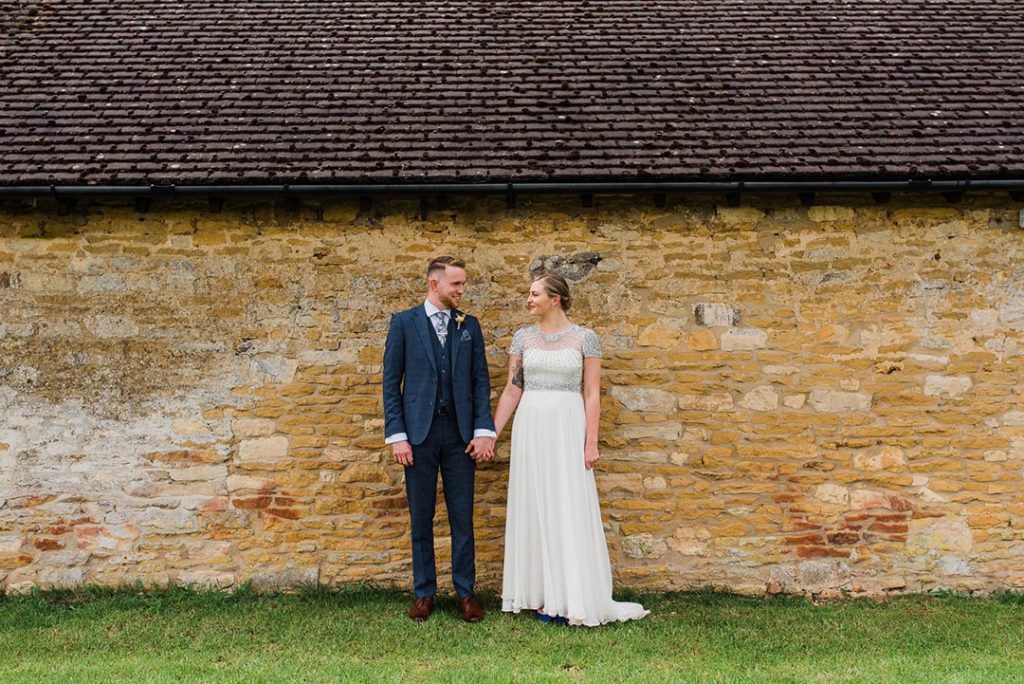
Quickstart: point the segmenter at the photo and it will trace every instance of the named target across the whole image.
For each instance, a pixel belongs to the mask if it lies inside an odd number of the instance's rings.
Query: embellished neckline
[[[534,326],[538,333],[543,337],[546,342],[554,341],[568,333],[578,326],[571,323],[567,328],[559,332],[553,333],[546,333],[539,326]]]

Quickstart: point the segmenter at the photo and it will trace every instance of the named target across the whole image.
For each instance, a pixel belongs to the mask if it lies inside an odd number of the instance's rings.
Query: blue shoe
[[[563,625],[568,625],[569,623],[566,617],[559,616],[555,616],[551,619],[554,624]]]
[[[547,623],[553,622],[556,619],[551,616],[540,612],[537,612],[536,616],[539,621]]]

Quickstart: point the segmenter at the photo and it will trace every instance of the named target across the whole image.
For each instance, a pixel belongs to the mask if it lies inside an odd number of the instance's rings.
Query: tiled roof
[[[1018,0],[631,0],[472,1],[186,0],[0,0],[0,185],[75,184],[339,183],[788,179],[1021,178],[1024,174],[1024,5]]]

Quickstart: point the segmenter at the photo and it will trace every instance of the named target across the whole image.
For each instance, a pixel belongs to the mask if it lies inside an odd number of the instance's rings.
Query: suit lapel
[[[425,353],[432,368],[437,373],[437,364],[433,347],[429,335],[435,335],[433,328],[427,316],[423,306],[419,306],[414,311],[415,327],[419,335],[419,337],[424,347]]]
[[[461,344],[461,330],[455,325],[455,317],[462,314],[457,310],[452,309],[452,314],[449,319],[449,332],[448,339],[451,343],[452,368],[456,368],[456,363]]]

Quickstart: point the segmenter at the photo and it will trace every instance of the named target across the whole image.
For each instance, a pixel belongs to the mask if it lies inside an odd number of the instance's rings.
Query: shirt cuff
[[[389,445],[397,442],[404,441],[408,441],[407,434],[403,432],[394,434],[385,438],[385,445]]]
[[[496,432],[492,430],[486,429],[475,429],[474,432],[474,438],[481,437],[496,438]]]

